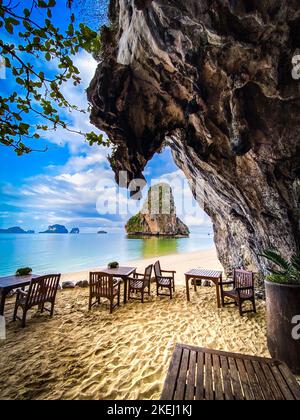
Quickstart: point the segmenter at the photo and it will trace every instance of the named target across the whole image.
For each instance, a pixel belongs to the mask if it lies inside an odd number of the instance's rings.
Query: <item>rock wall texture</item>
[[[211,217],[214,224],[216,246],[221,261],[226,268],[241,266],[257,269],[265,269],[264,263],[256,254],[272,244],[288,256],[299,249],[300,145],[300,81],[292,78],[292,58],[300,52],[300,17],[299,0],[147,0],[111,0],[110,7],[111,26],[103,30],[103,48],[101,62],[87,94],[92,105],[91,122],[106,132],[117,148],[110,162],[114,171],[127,170],[132,178],[141,176],[146,164],[166,143],[171,146],[175,162],[192,181],[201,178],[206,181],[205,198],[205,210]]]
[[[145,202],[141,211],[130,219],[126,225],[126,230],[129,235],[165,236],[172,237],[176,237],[189,236],[189,228],[177,217],[175,203],[173,193],[171,187],[167,184],[163,183],[159,183],[150,188]]]

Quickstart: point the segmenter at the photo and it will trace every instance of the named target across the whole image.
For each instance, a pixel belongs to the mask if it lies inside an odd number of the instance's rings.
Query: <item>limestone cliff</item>
[[[103,43],[102,59],[87,94],[92,105],[91,122],[106,132],[117,148],[110,162],[114,171],[127,170],[132,178],[141,176],[147,163],[167,142],[170,146],[177,164],[192,181],[202,177],[206,182],[204,209],[212,218],[219,257],[225,267],[242,266],[264,269],[264,264],[256,254],[271,244],[288,256],[299,249],[300,151],[300,81],[294,71],[292,78],[292,58],[300,53],[300,17],[299,0],[110,0],[111,26],[103,31]]]
[[[70,234],[79,234],[80,233],[80,229],[78,228],[72,228],[70,232]]]
[[[39,233],[43,234],[67,234],[68,232],[68,231],[65,226],[57,224],[54,225],[50,226],[49,226],[47,230]]]
[[[189,236],[189,228],[177,217],[174,199],[172,190],[168,184],[160,183],[149,189],[148,195],[141,211],[130,219],[126,225],[126,230],[129,235],[165,236],[174,237]]]

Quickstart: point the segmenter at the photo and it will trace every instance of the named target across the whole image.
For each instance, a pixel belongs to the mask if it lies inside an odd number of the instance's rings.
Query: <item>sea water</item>
[[[112,261],[124,262],[137,259],[157,257],[170,254],[191,252],[214,247],[212,234],[207,233],[192,233],[189,238],[128,238],[124,232],[119,233],[95,234],[81,233],[77,235],[65,234],[0,234],[0,276],[12,275],[18,268],[30,266],[35,274],[82,271],[86,269],[100,267]]]

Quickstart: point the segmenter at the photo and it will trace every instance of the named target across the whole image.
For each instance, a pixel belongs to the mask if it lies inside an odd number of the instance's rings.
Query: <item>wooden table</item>
[[[4,277],[0,278],[0,291],[1,295],[0,306],[0,316],[4,316],[5,301],[8,294],[13,290],[18,288],[22,288],[28,286],[33,278],[37,278],[39,276],[35,275],[21,276],[17,276],[13,275],[13,276]]]
[[[100,269],[101,272],[117,278],[121,278],[123,280],[124,284],[124,304],[126,304],[127,300],[127,292],[128,286],[127,288],[128,277],[135,272],[137,268],[135,267],[120,267],[118,268],[112,269],[104,268]]]
[[[216,287],[217,299],[218,308],[222,307],[221,306],[220,291],[219,284],[222,280],[222,271],[203,269],[197,268],[199,269],[193,269],[185,273],[186,287],[187,300],[190,301],[189,282],[190,279],[194,279],[194,286],[195,292],[197,289],[196,280],[207,280],[212,281],[215,285]]]
[[[270,359],[217,351],[185,345],[177,344],[174,352],[161,396],[161,400],[300,400],[300,387],[285,363]]]

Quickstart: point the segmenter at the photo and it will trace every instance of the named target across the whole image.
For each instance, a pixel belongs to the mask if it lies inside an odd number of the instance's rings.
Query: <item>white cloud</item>
[[[116,187],[113,173],[107,161],[107,155],[111,152],[107,148],[95,146],[91,148],[81,136],[66,131],[62,129],[45,133],[44,138],[52,144],[68,148],[69,158],[64,164],[59,166],[52,162],[45,169],[45,173],[24,180],[24,184],[18,188],[7,184],[1,188],[6,197],[6,204],[19,210],[16,214],[27,224],[35,220],[36,226],[28,226],[37,230],[56,223],[66,224],[68,228],[76,226],[91,231],[103,228],[123,228],[126,221],[132,214],[114,215],[99,214],[97,210],[97,204],[100,195],[100,201],[109,200],[114,205],[119,198],[121,206],[125,206],[128,194],[127,190],[121,190],[118,197],[113,188],[104,191],[100,183],[106,180]],[[164,181],[170,183],[179,182],[183,186],[178,191],[174,190],[175,200],[179,216],[189,225],[198,225],[207,223],[203,213],[193,199],[192,193],[185,180],[184,175],[179,169],[157,178],[158,182]],[[64,94],[70,102],[82,108],[87,109],[86,89],[94,74],[97,64],[93,58],[86,53],[81,53],[74,61],[80,70],[83,83],[78,87],[74,87],[72,83],[65,85],[62,90]],[[69,120],[69,129],[85,132],[98,130],[89,123],[89,115],[78,112],[67,113],[63,111],[63,117]],[[185,214],[181,204],[189,201],[196,212]],[[160,159],[170,162],[167,154],[162,154]],[[145,171],[151,173],[151,169],[148,165]],[[144,195],[148,192],[145,188]],[[6,217],[5,213],[0,217]],[[7,215],[8,219],[11,213]]]
[[[103,150],[96,149],[96,145],[93,149],[89,145],[89,150],[87,150],[87,153],[76,156],[72,156],[64,166],[65,170],[74,173],[85,169],[90,167],[94,165],[99,165],[107,162],[106,158],[108,153],[107,149],[101,149]]]
[[[88,105],[86,91],[95,73],[97,67],[97,63],[91,55],[86,52],[81,52],[74,58],[73,62],[80,72],[81,82],[79,86],[74,86],[71,80],[63,84],[61,88],[61,92],[70,104],[77,106],[79,110],[88,111]],[[40,133],[44,139],[51,143],[62,147],[67,145],[72,154],[83,153],[89,148],[88,144],[83,141],[83,137],[80,135],[66,130],[60,127],[59,127],[54,131],[49,131]],[[62,109],[60,111],[60,117],[68,122],[68,129],[72,131],[87,133],[93,131],[99,134],[101,132],[89,123],[89,112],[84,113],[74,110]],[[50,70],[57,70],[57,64],[54,60],[47,64]]]

